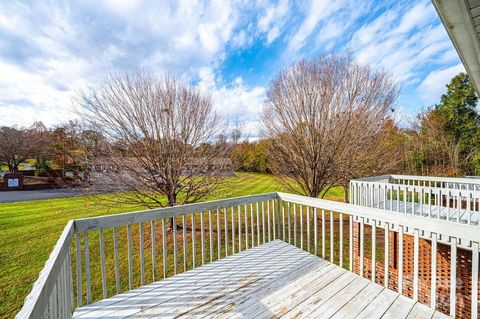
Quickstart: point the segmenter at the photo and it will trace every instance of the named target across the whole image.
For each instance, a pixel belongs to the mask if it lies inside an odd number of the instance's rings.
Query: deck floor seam
[[[103,300],[97,303],[78,308],[73,318],[88,319],[107,317],[112,318],[150,318],[154,317],[171,318],[240,318],[244,317],[267,318],[335,318],[346,317],[351,318],[384,317],[406,318],[410,315],[418,315],[422,318],[431,318],[442,314],[426,306],[346,270],[337,265],[277,239],[169,278]]]

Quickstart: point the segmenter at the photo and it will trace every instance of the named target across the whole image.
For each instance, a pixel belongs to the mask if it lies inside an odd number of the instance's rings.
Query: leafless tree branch
[[[75,102],[83,120],[93,132],[97,132],[105,138],[104,148],[100,157],[87,151],[90,166],[94,169],[91,176],[95,188],[118,190],[118,200],[129,203],[141,204],[147,207],[170,206],[198,201],[204,198],[223,184],[225,174],[230,167],[224,162],[227,151],[223,144],[215,143],[216,136],[222,131],[221,119],[213,109],[211,99],[209,95],[180,81],[169,75],[159,78],[141,70],[134,73],[109,75],[102,86],[83,92]]]
[[[266,153],[273,172],[280,176],[291,190],[313,197],[322,197],[330,186],[341,182],[346,176],[350,176],[360,152],[374,140],[385,125],[398,94],[398,87],[390,76],[382,71],[377,71],[366,65],[354,63],[348,55],[335,56],[329,55],[310,61],[303,60],[280,72],[273,81],[267,93],[267,99],[262,116],[262,136],[267,139]]]

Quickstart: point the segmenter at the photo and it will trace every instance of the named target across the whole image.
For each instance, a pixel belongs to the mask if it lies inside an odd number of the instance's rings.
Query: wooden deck
[[[74,318],[177,318],[358,318],[442,318],[446,316],[410,299],[299,249],[282,241],[276,240],[175,276],[112,297],[77,309],[74,314]]]
[[[403,213],[411,214],[413,213],[418,216],[429,217],[454,222],[458,222],[464,224],[479,225],[479,213],[476,211],[468,211],[464,208],[460,209],[456,208],[448,208],[444,206],[440,206],[431,205],[431,207],[427,204],[420,205],[419,203],[415,203],[414,208],[411,202],[408,202],[405,208],[405,201],[401,200],[387,200],[384,204],[383,200],[374,206],[377,208]]]

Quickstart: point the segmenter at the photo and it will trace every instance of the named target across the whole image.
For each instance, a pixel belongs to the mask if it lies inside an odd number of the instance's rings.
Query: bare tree
[[[413,170],[414,173],[431,174],[453,176],[457,176],[467,170],[470,158],[475,155],[475,151],[461,153],[461,141],[445,129],[449,120],[437,108],[429,108],[418,115],[412,124],[412,130],[410,135],[412,156],[418,155],[421,160],[420,163],[421,167]]]
[[[109,154],[108,150],[110,146],[104,135],[100,132],[90,129],[86,129],[81,131],[78,135],[78,141],[77,141],[79,149],[81,149],[81,154],[83,157],[83,163],[88,169],[91,165],[90,160],[99,158],[110,155]]]
[[[31,156],[35,158],[36,162],[35,167],[37,170],[48,166],[47,160],[52,159],[52,155],[53,139],[52,133],[42,122],[38,121],[33,124],[26,132],[26,137],[29,141],[31,152]]]
[[[12,127],[0,127],[0,158],[8,167],[9,171],[13,172],[18,170],[20,164],[26,160],[31,153],[31,142],[28,138],[25,130]]]
[[[343,161],[339,166],[341,167],[341,175],[338,176],[339,180],[338,183],[343,186],[344,192],[344,201],[348,202],[349,183],[351,179],[360,177],[398,173],[401,171],[401,165],[406,147],[406,137],[396,125],[392,119],[388,119],[377,133],[370,136],[367,143],[362,143],[360,147],[352,148],[350,156]]]
[[[83,119],[91,129],[106,138],[105,148],[101,158],[90,158],[93,168],[102,172],[91,173],[95,187],[123,190],[115,196],[120,201],[130,203],[141,204],[147,207],[170,206],[194,202],[204,198],[218,188],[225,179],[222,175],[227,168],[217,163],[226,156],[226,150],[221,143],[213,145],[213,141],[222,130],[221,120],[213,109],[210,96],[177,80],[174,76],[158,78],[142,71],[131,74],[111,74],[100,87],[91,89],[85,93],[76,101]]]
[[[233,147],[239,144],[240,143],[245,131],[246,126],[246,122],[241,121],[237,118],[235,121],[234,125],[229,129],[229,138],[231,143]]]
[[[280,176],[292,191],[315,197],[323,197],[331,186],[340,182],[346,175],[359,150],[367,146],[383,127],[390,113],[398,94],[398,88],[390,76],[382,71],[377,71],[366,65],[354,63],[348,55],[335,56],[327,55],[310,61],[303,60],[280,72],[273,80],[267,92],[267,97],[262,116],[262,134],[266,139],[266,154],[272,171]]]
[[[84,160],[85,155],[80,146],[80,139],[82,132],[84,129],[79,122],[70,120],[70,121],[60,124],[53,129],[53,143],[54,163],[60,167],[61,167],[64,173],[69,169],[77,169]]]

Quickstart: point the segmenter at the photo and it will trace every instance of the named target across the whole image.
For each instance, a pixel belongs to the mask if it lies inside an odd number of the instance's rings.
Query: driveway
[[[76,188],[78,189],[49,189],[43,190],[21,191],[0,191],[0,203],[37,200],[58,198],[62,198],[79,196],[84,194],[83,190]]]

